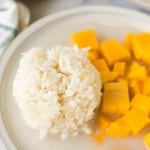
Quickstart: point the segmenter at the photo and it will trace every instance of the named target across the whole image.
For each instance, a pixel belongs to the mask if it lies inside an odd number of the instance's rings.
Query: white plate
[[[127,0],[130,2],[136,5],[144,10],[146,10],[150,12],[150,0]]]
[[[39,46],[43,46],[44,48],[48,48],[53,45],[58,44],[70,45],[70,34],[81,30],[85,30],[91,28],[95,30],[100,40],[111,38],[115,38],[121,41],[127,33],[134,32],[142,32],[140,31],[150,32],[150,19],[148,16],[132,11],[120,8],[110,7],[82,7],[80,8],[74,9],[57,13],[49,16],[39,21],[30,27],[18,36],[8,49],[3,54],[0,61],[0,108],[1,112],[0,125],[0,129],[1,135],[6,145],[9,150],[50,150],[75,150],[79,149],[86,150],[114,150],[114,148],[120,148],[130,150],[146,150],[146,148],[140,137],[132,137],[125,139],[109,139],[105,140],[102,144],[98,145],[93,142],[90,137],[85,135],[81,135],[75,138],[70,138],[65,141],[60,141],[59,137],[51,138],[49,137],[42,141],[40,141],[37,133],[26,125],[16,105],[12,96],[12,84],[16,70],[18,66],[21,53],[33,47]]]

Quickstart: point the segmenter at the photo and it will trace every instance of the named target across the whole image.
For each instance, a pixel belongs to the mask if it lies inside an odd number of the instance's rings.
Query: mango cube
[[[123,119],[117,119],[117,120],[111,123],[106,130],[106,133],[111,136],[120,137],[124,137],[129,136],[130,132],[130,129],[126,123]]]
[[[103,59],[97,59],[93,61],[92,60],[92,64],[96,67],[97,70],[101,72],[104,71],[109,71],[109,68],[105,60]]]
[[[118,76],[118,73],[113,71],[110,71],[108,66],[105,60],[103,59],[96,59],[92,61],[92,63],[95,67],[100,73],[102,79],[102,83],[104,83],[115,80]]]
[[[132,46],[133,48],[132,44],[133,38],[135,38],[137,35],[135,33],[131,33],[129,34],[125,37],[125,41],[124,44],[125,42],[125,46],[128,50],[132,50]]]
[[[132,51],[136,59],[141,59],[143,54],[143,48],[139,40],[137,35],[133,37],[132,38],[131,44],[132,46]]]
[[[103,85],[104,84],[108,82],[116,80],[118,76],[118,73],[117,72],[109,71],[102,71],[100,72],[102,81]]]
[[[97,52],[93,50],[89,50],[91,51],[88,51],[88,56],[91,61],[98,59],[99,57]]]
[[[123,76],[124,76],[126,68],[126,63],[124,62],[117,62],[114,64],[113,71],[118,73],[118,75],[122,77]]]
[[[130,54],[128,50],[119,43],[116,41],[112,39],[113,40],[108,40],[103,42],[100,44],[101,52],[104,57],[107,61],[110,66],[112,66],[115,62],[120,61],[126,60],[125,61],[130,59]]]
[[[139,93],[142,93],[143,87],[143,86],[142,82],[139,81],[135,79],[131,79],[133,80],[129,80],[129,84],[128,82],[129,86],[129,90],[131,95],[133,96]]]
[[[146,95],[150,95],[150,77],[148,78],[144,81],[143,88],[143,94]]]
[[[123,119],[127,124],[131,130],[131,132],[135,135],[137,135],[145,126],[149,124],[150,121],[148,116],[143,112],[137,109],[133,108],[131,110],[126,113],[123,117]]]
[[[131,66],[129,67],[129,71],[127,76],[129,80],[130,79],[136,79],[140,81],[142,81],[146,79],[147,77],[147,72],[146,68],[142,65],[141,65],[136,62],[132,62]]]
[[[137,109],[143,112],[148,115],[150,114],[150,98],[141,94],[136,94],[134,98],[132,99],[131,104],[132,107]]]
[[[88,30],[83,31],[81,32],[73,33],[71,37],[73,45],[74,44],[78,44],[76,45],[80,48],[88,47],[89,45],[92,50],[94,49],[98,49],[99,47],[98,41],[95,33],[92,29],[90,29]]]
[[[139,40],[142,45],[146,45],[150,43],[150,33],[142,32],[144,33],[139,34],[138,37]]]
[[[140,33],[142,34],[137,35],[139,34],[129,34],[126,38],[126,45],[129,47],[130,44],[130,49],[132,49],[133,53],[135,57],[135,58],[140,59],[142,58],[144,53],[145,53],[144,47],[150,42],[150,34],[148,33]]]
[[[150,41],[149,44],[145,45],[143,49],[143,51],[144,51],[142,56],[141,59],[143,62],[149,65],[150,65]]]
[[[150,64],[150,55],[149,50],[150,46],[149,42],[150,44],[150,33],[142,33],[138,35],[136,34],[129,34],[126,38],[126,43],[125,41],[126,46],[130,48],[132,51],[136,59],[140,59],[144,61],[146,63]]]
[[[144,137],[144,141],[148,148],[150,148],[150,133],[147,133]]]
[[[121,115],[125,113],[129,110],[130,104],[129,100],[128,87],[126,82],[118,81],[119,82],[114,82],[106,83],[104,86],[104,90],[102,106],[101,108],[102,112],[107,113],[105,114],[110,114]]]
[[[111,122],[106,116],[102,115],[100,115],[97,120],[98,128],[98,129],[102,130],[106,131],[105,130],[109,125]]]

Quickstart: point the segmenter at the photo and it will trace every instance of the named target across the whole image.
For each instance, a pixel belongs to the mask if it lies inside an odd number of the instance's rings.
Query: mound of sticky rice
[[[21,112],[27,124],[32,128],[39,131],[41,136],[44,136],[49,133],[51,135],[60,134],[63,139],[69,135],[76,135],[80,132],[83,131],[88,134],[92,131],[90,130],[89,121],[93,118],[95,110],[100,104],[101,90],[101,83],[100,76],[98,72],[90,62],[87,55],[87,50],[74,47],[66,47],[58,46],[46,51],[40,48],[34,48],[24,53],[23,54],[20,60],[20,64],[16,74],[13,86],[13,94]]]

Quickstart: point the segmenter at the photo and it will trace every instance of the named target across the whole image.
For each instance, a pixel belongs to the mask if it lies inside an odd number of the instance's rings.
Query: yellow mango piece
[[[92,62],[92,63],[98,71],[102,72],[103,71],[108,71],[109,73],[109,68],[105,60],[103,59],[97,59],[93,61]]]
[[[102,81],[103,84],[108,82],[116,80],[118,76],[118,73],[117,72],[109,71],[100,71],[100,73]]]
[[[126,38],[125,43],[126,47],[130,48],[132,51],[135,57],[135,58],[140,59],[149,64],[150,64],[150,55],[149,50],[150,46],[148,46],[150,42],[150,33],[143,33],[139,34],[129,34]]]
[[[147,147],[150,148],[150,133],[147,133],[144,137],[144,141]]]
[[[136,62],[132,62],[131,66],[129,67],[129,71],[127,75],[127,78],[130,79],[135,79],[141,81],[145,80],[147,77],[147,72],[146,68],[142,65],[141,65]]]
[[[137,36],[134,36],[132,39],[132,50],[134,55],[136,59],[141,59],[143,54],[143,47],[140,42]]]
[[[125,42],[125,46],[128,50],[132,50],[132,44],[133,38],[137,36],[135,33],[131,33],[129,34],[125,37],[125,41],[124,44]]]
[[[150,33],[142,32],[144,33],[139,34],[138,37],[139,40],[142,45],[146,45],[150,43]]]
[[[101,130],[105,131],[105,130],[109,125],[111,122],[106,116],[102,115],[100,115],[97,120],[97,126],[99,130]]]
[[[129,135],[131,131],[129,127],[123,119],[117,119],[117,120],[111,123],[106,130],[106,133],[111,136],[120,137],[124,137],[129,136]]]
[[[143,47],[139,37],[139,35],[135,34],[129,34],[126,38],[126,40],[128,44],[129,47],[130,45],[130,48],[132,51],[135,57],[135,58],[140,59],[142,58],[143,52]]]
[[[148,115],[150,114],[150,98],[141,94],[136,94],[134,98],[132,99],[131,103],[131,107],[135,108],[143,112]]]
[[[92,137],[97,143],[99,143],[103,142],[104,138],[104,136],[102,134],[98,133],[94,133],[93,132]]]
[[[147,64],[150,65],[150,43],[146,45],[145,45],[143,49],[143,54],[141,58],[142,61]]]
[[[126,63],[124,62],[117,62],[114,64],[113,71],[118,73],[118,75],[122,77],[123,76],[124,76],[126,68]]]
[[[98,54],[95,50],[92,50],[88,51],[88,56],[91,61],[93,61],[99,58]]]
[[[148,78],[144,81],[143,88],[143,94],[146,95],[150,95],[150,77]]]
[[[115,80],[118,76],[117,72],[114,72],[110,71],[108,66],[105,60],[103,59],[97,59],[93,61],[92,62],[92,63],[95,67],[100,73],[102,81],[102,83],[104,83]]]
[[[138,39],[140,44],[141,44],[141,51],[143,52],[142,55],[141,60],[144,60],[142,61],[148,64],[150,64],[150,33],[142,33],[138,35]]]
[[[116,41],[112,39],[113,40],[108,40],[101,43],[100,46],[101,52],[104,57],[107,61],[110,66],[112,66],[115,62],[120,61],[126,60],[125,61],[130,59],[130,54],[128,50],[119,43]]]
[[[133,108],[131,110],[126,113],[123,117],[123,119],[127,124],[131,130],[131,131],[133,135],[137,135],[145,126],[149,124],[150,121],[148,116],[143,112],[137,109]]]
[[[128,81],[129,83],[128,82],[129,86],[129,90],[131,95],[133,96],[139,93],[143,93],[142,92],[143,85],[142,82],[139,81],[135,79],[130,80]]]
[[[98,41],[95,33],[92,29],[88,29],[90,30],[81,31],[81,32],[74,33],[71,35],[72,43],[74,44],[78,44],[76,45],[80,48],[88,47],[89,45],[92,50],[94,49],[98,49],[99,47]]]
[[[124,114],[129,110],[130,104],[129,100],[128,87],[126,82],[118,81],[119,82],[114,82],[106,83],[104,86],[103,102],[102,103],[101,111],[107,114],[108,114],[112,115],[110,114],[120,115]]]

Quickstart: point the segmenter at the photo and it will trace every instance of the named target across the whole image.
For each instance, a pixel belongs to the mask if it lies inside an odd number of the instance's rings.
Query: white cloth
[[[11,0],[0,0],[0,54],[5,51],[5,49],[8,45],[13,39],[17,34],[17,33],[23,29],[28,25],[30,18],[30,14],[28,9],[21,3],[17,3]],[[6,150],[5,146],[0,138],[0,150]]]
[[[9,0],[0,0],[0,55],[8,45],[17,34],[17,33],[28,25],[30,19],[30,15],[29,11],[23,4],[14,2],[15,1]]]

